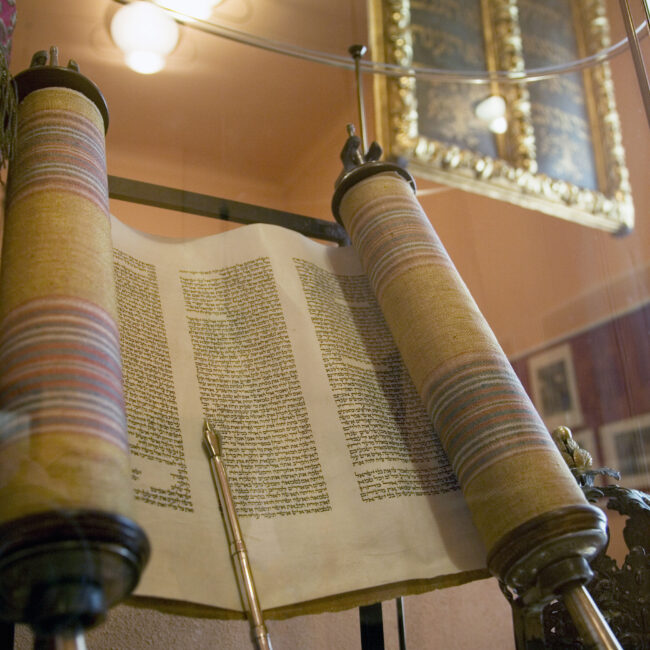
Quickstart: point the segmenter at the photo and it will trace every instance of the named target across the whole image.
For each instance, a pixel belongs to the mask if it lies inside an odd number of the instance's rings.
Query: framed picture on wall
[[[634,213],[609,62],[525,83],[526,72],[543,70],[594,55],[610,44],[606,0],[547,0],[541,3],[534,0],[371,0],[370,5],[373,60],[390,73],[374,75],[377,137],[389,158],[404,161],[416,176],[507,201],[585,225],[623,234],[634,226]]]
[[[532,356],[528,361],[528,368],[533,402],[550,431],[559,426],[576,427],[582,424],[583,419],[570,345],[566,343]]]
[[[603,425],[599,431],[605,465],[621,472],[621,484],[626,487],[645,488],[650,488],[650,413]]]

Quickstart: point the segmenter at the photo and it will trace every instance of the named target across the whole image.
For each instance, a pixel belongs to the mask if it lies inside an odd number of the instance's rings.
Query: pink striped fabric
[[[428,411],[462,485],[467,487],[480,472],[508,457],[537,450],[555,451],[554,444],[545,426],[532,406],[518,378],[507,361],[493,356],[468,354],[453,358],[430,374],[423,391]]]
[[[118,331],[112,318],[99,307],[85,300],[62,295],[32,300],[13,310],[0,326],[0,409],[12,414],[12,420],[0,429],[0,445],[20,437],[54,432],[98,436],[127,450]]]
[[[382,295],[385,282],[394,279],[406,271],[419,266],[441,265],[454,269],[453,264],[437,238],[422,237],[422,214],[418,203],[407,204],[402,196],[378,196],[361,206],[346,222],[346,227],[357,251],[364,262],[364,266],[378,298]]]
[[[431,351],[435,364],[430,365],[418,388],[429,414],[461,484],[466,490],[481,472],[504,459],[525,452],[543,451],[555,453],[555,446],[545,426],[529,399],[420,205],[404,181],[398,178],[383,180],[373,176],[359,183],[359,187],[374,184],[382,189],[364,201],[356,203],[354,211],[342,210],[344,222],[384,312],[391,306],[382,303],[387,287],[414,270],[446,278],[434,312],[418,315],[424,321],[416,327],[427,327],[438,342],[464,340],[464,353],[449,354],[443,348]],[[417,355],[423,359],[430,351],[422,349]],[[396,327],[411,327],[407,322]]]
[[[13,164],[8,187],[8,203],[14,203],[38,192],[63,191],[88,199],[109,218],[109,209],[106,164],[104,148],[104,134],[88,119],[77,113],[52,108],[35,112],[20,120],[18,133],[19,147]]]

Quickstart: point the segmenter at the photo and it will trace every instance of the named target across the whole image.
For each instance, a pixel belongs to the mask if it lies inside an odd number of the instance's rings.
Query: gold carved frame
[[[417,176],[510,202],[584,225],[619,234],[630,232],[634,223],[634,213],[610,68],[607,61],[584,69],[582,74],[588,112],[598,189],[589,189],[538,172],[536,156],[536,135],[532,120],[528,83],[491,81],[484,87],[486,94],[501,94],[507,103],[508,132],[496,137],[497,156],[490,156],[422,135],[418,126],[417,76],[406,74],[402,76],[375,75],[375,108],[378,140],[384,146],[388,158],[406,160],[411,171]],[[480,0],[487,69],[508,71],[521,76],[525,69],[517,0]],[[419,27],[411,24],[411,0],[370,0],[373,59],[409,70],[417,66],[413,59],[413,29]],[[611,44],[604,0],[575,0],[573,18],[582,57],[604,50]]]

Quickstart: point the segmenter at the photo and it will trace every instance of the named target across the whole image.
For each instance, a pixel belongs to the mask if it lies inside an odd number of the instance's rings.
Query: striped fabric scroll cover
[[[46,88],[29,93],[19,107],[17,152],[10,171],[0,284],[0,523],[17,517],[58,507],[83,507],[110,511],[129,516],[131,507],[130,477],[112,269],[103,121],[95,105],[78,92],[64,88]]]
[[[359,182],[344,194],[340,208],[340,215],[371,281],[394,337],[452,463],[477,526],[489,551],[506,534],[536,516],[570,504],[586,505],[586,501],[496,340],[407,183],[396,174],[382,173]]]

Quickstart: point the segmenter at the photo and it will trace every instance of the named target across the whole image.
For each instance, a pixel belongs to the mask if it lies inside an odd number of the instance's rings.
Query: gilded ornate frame
[[[510,202],[584,225],[619,234],[630,232],[634,223],[634,213],[610,68],[606,61],[583,70],[583,77],[598,184],[598,190],[590,189],[537,172],[535,132],[530,113],[529,89],[526,83],[507,83],[491,82],[486,93],[500,94],[507,100],[509,128],[505,136],[496,136],[497,156],[493,157],[452,144],[428,138],[419,132],[416,90],[418,81],[415,75],[392,76],[375,74],[375,109],[378,139],[391,159],[405,159],[411,171],[417,176]],[[410,0],[370,0],[373,60],[397,65],[407,70],[414,67]],[[518,17],[518,0],[481,0],[488,70],[505,70],[521,74],[525,68]],[[576,0],[578,5],[574,20],[580,46],[585,56],[601,51],[611,44],[604,0]],[[502,155],[504,151],[510,152],[507,158]]]

